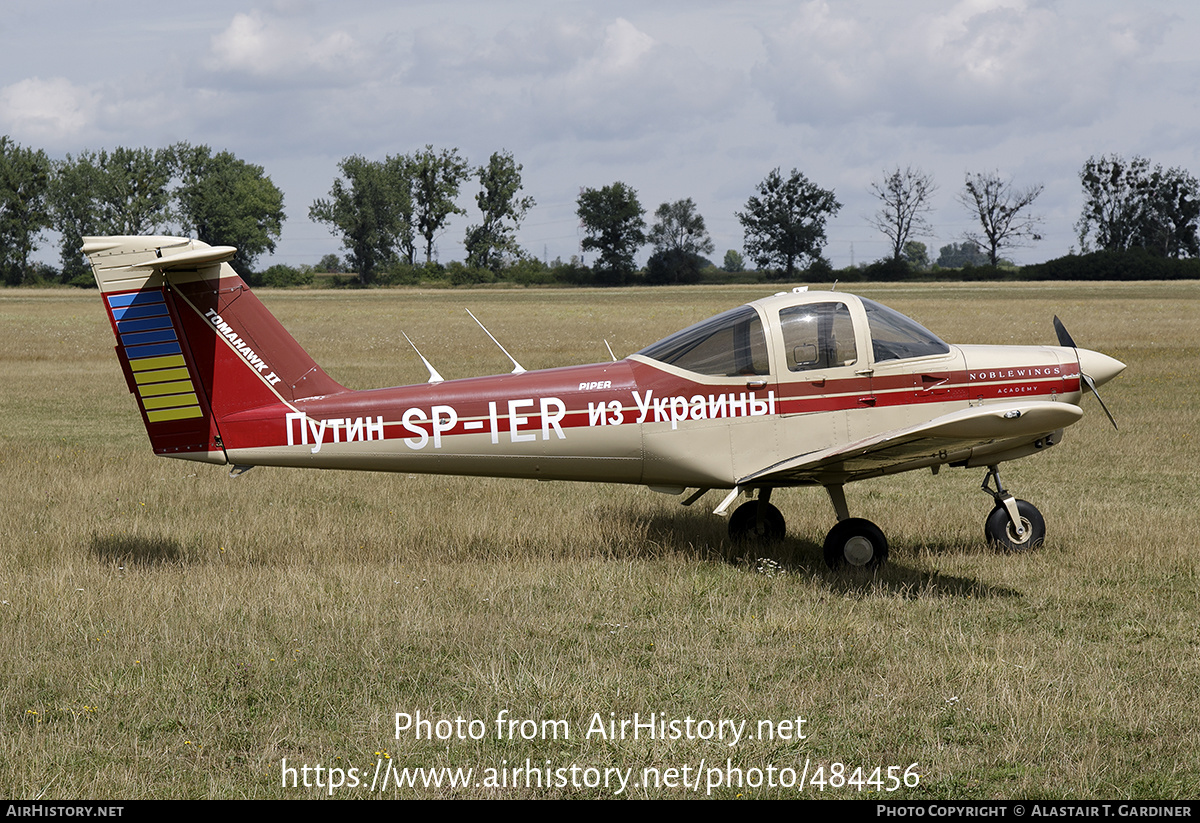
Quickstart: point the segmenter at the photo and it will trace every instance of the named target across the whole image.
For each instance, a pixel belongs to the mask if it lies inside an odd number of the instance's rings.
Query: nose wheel
[[[981,488],[994,498],[996,505],[985,520],[985,536],[989,545],[1010,551],[1023,551],[1035,549],[1045,541],[1045,521],[1039,510],[1028,501],[1016,499],[1002,487],[997,466],[990,466]],[[990,486],[994,481],[995,487]]]

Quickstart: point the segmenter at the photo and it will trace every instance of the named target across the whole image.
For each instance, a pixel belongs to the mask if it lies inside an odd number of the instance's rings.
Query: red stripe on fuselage
[[[289,445],[322,445],[366,439],[429,440],[475,434],[490,434],[495,444],[566,437],[566,430],[643,423],[680,423],[688,420],[754,416],[758,414],[794,415],[874,407],[891,407],[983,399],[1026,398],[1078,391],[1078,375],[1046,375],[1053,365],[1006,369],[993,380],[970,379],[979,374],[964,370],[849,378],[816,382],[797,380],[774,384],[768,376],[745,376],[732,383],[703,383],[685,378],[643,362],[623,361],[383,389],[345,392],[295,401],[295,409],[277,402],[221,417],[220,426],[228,449]],[[1042,371],[1039,376],[1009,379],[1007,372]],[[751,383],[766,380],[766,386],[750,388]],[[300,413],[310,422],[299,423]]]

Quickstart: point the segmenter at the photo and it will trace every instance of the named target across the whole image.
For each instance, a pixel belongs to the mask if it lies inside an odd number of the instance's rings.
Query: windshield
[[[861,297],[861,303],[866,311],[875,361],[882,361],[945,354],[949,352],[949,346],[934,334],[911,319],[885,306]]]
[[[728,376],[769,374],[769,367],[766,344],[761,321],[756,310],[748,305],[730,310],[682,330],[638,352],[642,356],[705,375]]]

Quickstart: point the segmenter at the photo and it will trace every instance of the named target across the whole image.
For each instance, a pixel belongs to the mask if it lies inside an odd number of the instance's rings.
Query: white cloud
[[[536,95],[546,103],[545,109],[556,112],[575,135],[591,139],[619,136],[626,139],[648,134],[673,135],[728,110],[746,87],[745,72],[724,70],[687,46],[660,42],[620,17],[604,28],[604,35],[589,51],[582,53],[569,70],[556,78]]]
[[[768,57],[754,70],[755,85],[773,105],[782,123],[825,125],[868,120],[889,125],[953,127],[1039,122],[1040,126],[1089,122],[1109,99],[1134,62],[1144,58],[1160,40],[1168,21],[1148,13],[1134,20],[1118,17],[1108,21],[1100,8],[1083,15],[1075,4],[1036,3],[1025,0],[963,0],[947,8],[937,5],[830,4],[824,0],[812,0],[795,10],[790,20],[762,33]]]
[[[553,17],[510,21],[493,31],[480,26],[431,24],[410,33],[411,49],[400,48],[390,59],[399,66],[388,89],[388,98],[403,101],[406,113],[413,122],[430,122],[442,117],[541,143],[569,136],[588,140],[635,139],[649,133],[668,134],[684,129],[730,106],[735,90],[746,90],[745,72],[727,73],[687,44],[664,43],[624,17],[608,20]]]
[[[362,49],[351,35],[341,30],[333,31],[320,38],[314,37],[286,19],[253,12],[236,14],[228,26],[219,34],[212,37],[209,56],[205,61],[206,68],[217,73],[241,73],[257,79],[286,83],[330,81],[343,82],[360,77]]]
[[[61,77],[44,80],[38,77],[31,77],[0,89],[0,120],[5,131],[24,140],[59,145],[85,132],[94,119],[97,105],[97,95],[89,90],[75,85]]]
[[[618,19],[606,28],[606,35],[601,48],[592,61],[597,69],[607,74],[617,74],[637,69],[643,58],[648,56],[656,44],[654,39],[647,34],[638,30],[632,23],[622,18]]]

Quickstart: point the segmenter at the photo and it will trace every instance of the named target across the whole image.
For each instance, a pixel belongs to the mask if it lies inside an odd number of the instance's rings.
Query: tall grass
[[[776,493],[790,536],[773,557],[726,560],[725,522],[670,498],[640,488],[258,468],[234,481],[221,468],[153,457],[112,351],[113,340],[97,297],[57,291],[0,293],[0,748],[0,796],[33,798],[318,797],[326,790],[283,787],[281,764],[374,770],[379,760],[404,766],[673,767],[795,768],[918,765],[920,785],[895,792],[807,787],[802,797],[1195,797],[1200,778],[1197,612],[1197,363],[1200,347],[1195,284],[945,285],[865,287],[862,292],[910,314],[954,342],[1052,343],[1051,315],[1059,313],[1077,341],[1128,362],[1128,371],[1102,390],[1122,429],[1114,433],[1090,397],[1086,416],[1054,451],[1004,466],[1005,484],[1043,509],[1050,530],[1043,550],[1008,556],[984,548],[981,526],[992,501],[978,490],[982,470],[915,473],[849,487],[851,511],[880,523],[892,545],[889,567],[875,576],[828,573],[819,547],[834,515],[823,493],[801,490]],[[469,306],[528,369],[607,359],[605,339],[620,356],[762,291],[705,288],[607,291],[266,292],[263,299],[331,375],[354,388],[423,381],[427,375],[400,335],[403,329],[447,378],[509,370],[505,359],[461,310]],[[805,719],[803,740],[606,740],[583,736],[594,716],[627,720],[634,714],[747,722]],[[395,732],[395,715],[419,711],[424,718],[478,720],[567,721],[571,738],[418,740]],[[334,796],[610,796],[605,788],[527,787],[340,791]],[[796,789],[737,786],[718,789],[717,796],[792,797]],[[691,797],[689,788],[631,788],[631,796]]]

